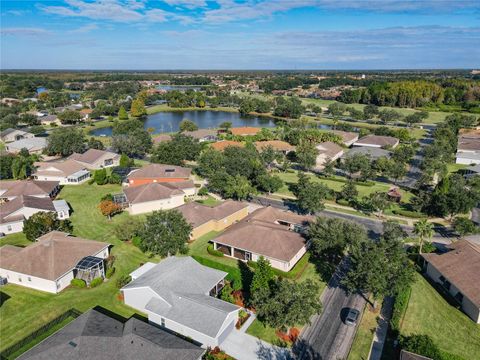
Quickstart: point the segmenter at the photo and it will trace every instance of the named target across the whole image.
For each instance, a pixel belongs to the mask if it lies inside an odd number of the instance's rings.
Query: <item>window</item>
[[[164,327],[165,327],[165,318],[161,318],[161,326]]]
[[[12,226],[10,225],[8,225],[7,228],[8,231],[12,231]]]
[[[450,290],[451,283],[449,281],[445,281],[443,285],[447,290]]]
[[[461,292],[457,292],[456,296],[455,294],[455,299],[460,303],[464,302],[463,301],[463,294]]]
[[[30,283],[31,281],[31,277],[27,277],[27,279]]]
[[[56,284],[56,288],[59,289],[61,286],[60,282],[57,282]]]
[[[446,280],[444,276],[440,276],[439,279],[442,283],[446,281],[444,280]]]
[[[22,282],[22,278],[20,277],[18,277],[18,281],[21,282]]]

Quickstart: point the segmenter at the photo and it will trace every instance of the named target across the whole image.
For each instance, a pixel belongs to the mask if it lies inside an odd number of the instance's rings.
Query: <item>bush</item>
[[[427,218],[427,215],[424,214],[420,212],[414,211],[405,210],[401,209],[395,209],[391,211],[393,214],[402,216],[410,218]]]
[[[401,322],[406,311],[409,301],[411,293],[411,287],[409,286],[403,289],[395,296],[395,300],[391,319],[390,323],[392,330],[399,332],[400,328]]]
[[[106,278],[108,278],[108,279],[112,277],[115,272],[115,267],[111,267],[107,269],[106,274]]]
[[[141,249],[142,247],[142,239],[138,236],[134,236],[132,239],[132,244],[138,248]]]
[[[116,282],[116,284],[117,288],[121,288],[126,285],[131,281],[131,276],[127,274],[128,275],[123,275],[118,278]]]
[[[84,280],[80,279],[77,279],[75,278],[71,280],[70,285],[77,288],[85,288],[86,286],[86,282]]]
[[[214,245],[213,244],[209,244],[207,247],[207,251],[210,255],[219,257],[223,257],[224,255],[223,253],[219,251],[214,249]]]
[[[122,180],[121,176],[120,175],[116,173],[112,173],[108,178],[108,183],[111,184],[121,184]]]
[[[98,277],[96,278],[94,278],[90,283],[90,287],[93,288],[94,288],[102,284],[104,280],[102,279],[104,278]]]
[[[205,187],[203,187],[199,189],[198,194],[200,196],[207,196],[209,192],[207,188]]]
[[[420,355],[428,357],[434,360],[441,360],[442,356],[440,351],[438,347],[428,335],[418,335],[414,335],[406,336],[400,336],[400,344],[403,349],[414,353]]]
[[[106,194],[101,198],[101,201],[113,201],[114,199],[113,200],[113,195],[110,193]]]
[[[344,199],[338,199],[336,200],[337,204],[345,206],[350,206],[350,202],[348,200]]]

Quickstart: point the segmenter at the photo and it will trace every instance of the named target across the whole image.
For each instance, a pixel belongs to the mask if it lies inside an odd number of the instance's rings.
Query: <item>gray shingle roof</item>
[[[204,350],[189,342],[167,332],[135,318],[131,318],[125,324],[119,321],[92,309],[81,316],[18,358],[21,359],[36,359],[40,360],[55,359],[99,359],[104,360],[116,359],[123,360],[136,359],[140,360],[147,359],[168,360],[172,359],[179,360],[196,360],[201,358]]]
[[[353,147],[345,154],[341,157],[344,158],[349,157],[354,155],[355,154],[359,154],[368,155],[370,156],[372,160],[377,159],[381,157],[388,157],[388,159],[391,155],[391,152],[387,150],[379,148],[369,147]]]
[[[199,331],[212,337],[216,337],[229,313],[238,310],[237,306],[209,296],[210,290],[227,275],[227,273],[206,267],[200,264],[191,257],[169,257],[121,289],[132,289],[144,287],[149,287],[163,299],[152,297],[146,306],[146,309],[195,330]]]

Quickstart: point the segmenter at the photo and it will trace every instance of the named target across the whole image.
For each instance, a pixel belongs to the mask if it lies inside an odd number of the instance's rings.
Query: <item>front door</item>
[[[247,252],[245,252],[245,259],[246,261],[250,261],[251,259],[251,253]]]

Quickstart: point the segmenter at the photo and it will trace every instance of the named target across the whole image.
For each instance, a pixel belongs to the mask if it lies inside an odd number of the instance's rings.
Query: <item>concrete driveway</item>
[[[221,349],[238,360],[253,360],[257,359],[266,360],[288,360],[293,358],[289,349],[281,348],[260,340],[259,339],[236,329],[234,329],[228,336],[220,346]]]

